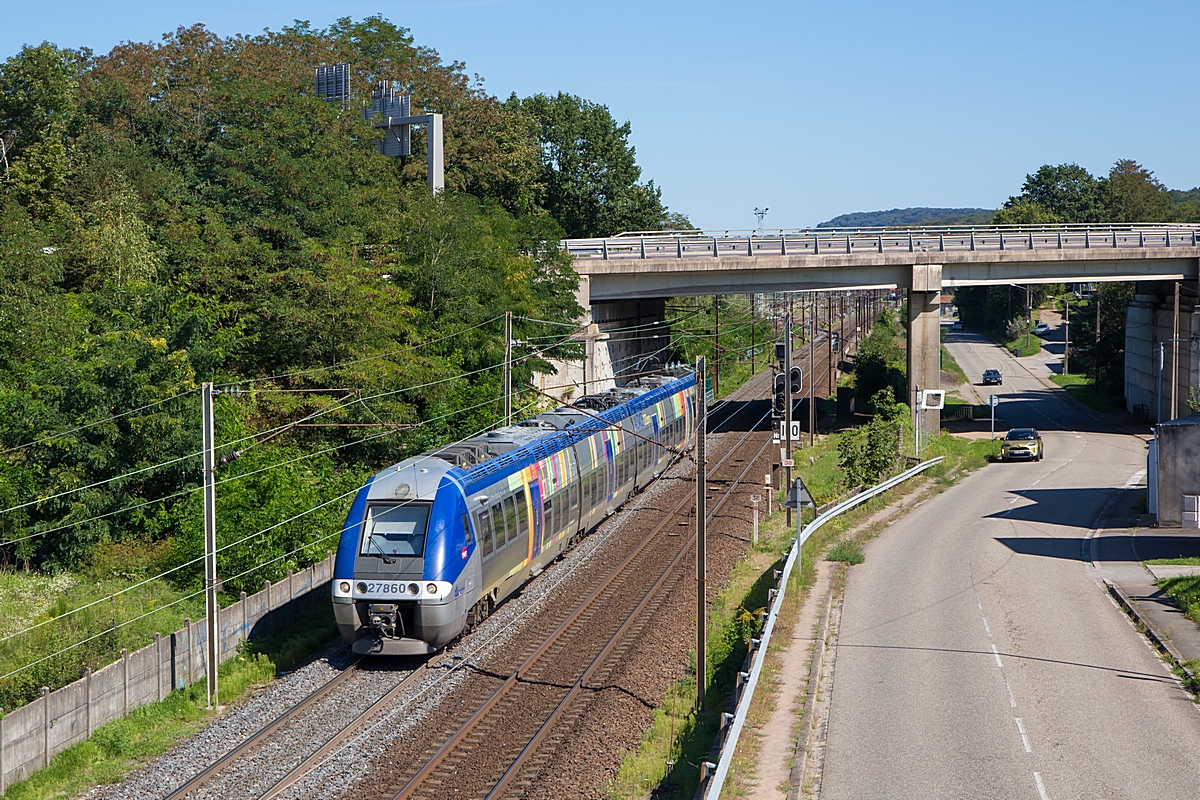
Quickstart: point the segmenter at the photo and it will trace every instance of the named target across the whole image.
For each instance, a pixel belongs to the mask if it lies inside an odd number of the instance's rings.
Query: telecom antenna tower
[[[766,215],[769,211],[769,207],[765,208],[760,208],[756,207],[753,212],[757,218],[757,227],[759,232],[761,232],[763,225],[763,221]]]
[[[386,129],[384,139],[376,144],[383,156],[394,157],[411,155],[411,126],[425,125],[427,133],[427,178],[430,189],[435,195],[444,190],[444,172],[442,115],[438,113],[411,115],[411,96],[397,93],[396,84],[381,81],[372,93],[372,104],[362,112],[365,119],[377,127]],[[331,103],[340,103],[345,110],[350,98],[350,75],[348,62],[315,68],[315,88],[317,96]]]

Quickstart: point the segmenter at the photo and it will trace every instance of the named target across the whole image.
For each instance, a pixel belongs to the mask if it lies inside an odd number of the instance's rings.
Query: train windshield
[[[362,555],[413,557],[422,557],[430,508],[427,503],[374,504],[368,505],[361,550]]]

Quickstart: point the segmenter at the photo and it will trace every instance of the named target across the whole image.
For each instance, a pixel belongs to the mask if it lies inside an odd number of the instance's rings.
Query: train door
[[[533,544],[532,556],[536,556],[545,549],[543,539],[543,533],[546,528],[545,523],[542,492],[542,484],[540,476],[536,476],[528,483],[529,499],[532,512]],[[546,534],[552,536],[554,532],[550,531]]]

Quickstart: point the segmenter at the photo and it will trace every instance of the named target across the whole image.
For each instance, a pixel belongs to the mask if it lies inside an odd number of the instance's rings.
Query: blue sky
[[[910,206],[993,207],[1018,190],[1025,175],[1044,163],[1076,162],[1099,174],[1119,158],[1136,158],[1173,189],[1200,186],[1200,108],[1193,98],[1200,2],[1025,2],[711,2],[547,2],[543,0],[448,0],[444,2],[156,2],[50,2],[8,5],[0,16],[0,59],[41,40],[103,52],[121,40],[151,41],[179,25],[201,22],[221,36],[278,28],[298,18],[323,26],[339,16],[363,17],[376,12],[411,30],[416,40],[484,77],[487,90],[502,97],[564,90],[607,105],[619,120],[630,120],[643,175],[662,187],[665,202],[704,228],[750,228],[755,205],[770,207],[766,227],[811,225],[845,212]]]

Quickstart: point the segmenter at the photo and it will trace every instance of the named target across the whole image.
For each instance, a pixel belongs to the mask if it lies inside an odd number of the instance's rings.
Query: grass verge
[[[1184,611],[1185,616],[1195,622],[1200,623],[1200,576],[1184,576],[1184,577],[1161,579],[1155,583]],[[1179,561],[1190,562],[1196,562],[1196,559],[1181,559],[1171,563]]]
[[[949,351],[942,344],[941,349],[941,369],[955,380],[953,386],[958,386],[969,382],[965,373]]]
[[[1200,557],[1182,557],[1178,558],[1173,558],[1151,559],[1142,563],[1154,565],[1171,565],[1194,566],[1200,566]]]
[[[1004,346],[1015,356],[1020,357],[1024,357],[1036,355],[1042,348],[1042,341],[1040,337],[1031,334],[1029,337],[1021,336],[1014,340],[1007,342]]]
[[[131,771],[143,766],[203,727],[215,717],[206,707],[207,683],[203,680],[186,688],[173,692],[163,701],[140,707],[122,719],[111,722],[97,729],[91,738],[56,755],[49,766],[22,782],[7,788],[4,800],[49,800],[74,796],[92,786],[117,782]],[[219,691],[222,704],[234,703],[246,697],[256,688],[268,683],[282,670],[289,669],[328,645],[338,632],[329,603],[320,603],[306,612],[298,615],[294,622],[276,634],[249,642],[239,654],[221,665]]]
[[[1065,389],[1072,397],[1096,411],[1105,412],[1121,411],[1125,410],[1123,398],[1097,392],[1094,384],[1085,375],[1075,374],[1068,375],[1052,375],[1051,380],[1057,385]]]

